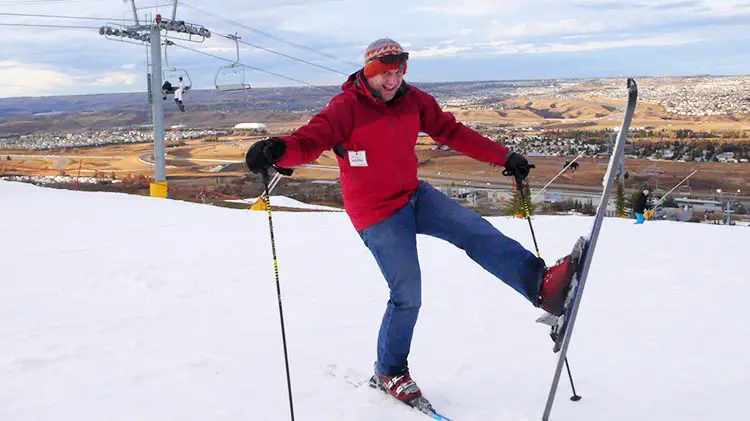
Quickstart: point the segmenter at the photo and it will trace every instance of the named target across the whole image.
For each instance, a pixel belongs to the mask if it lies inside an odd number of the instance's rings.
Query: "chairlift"
[[[236,47],[236,61],[230,65],[222,66],[218,69],[215,78],[215,88],[220,92],[246,90],[251,88],[250,84],[246,83],[245,78],[245,66],[239,62],[239,45],[238,40],[240,37],[236,35],[228,35],[225,37],[235,41]]]
[[[184,93],[190,90],[192,86],[192,82],[186,69],[170,66],[168,60],[168,55],[167,51],[169,45],[173,45],[172,41],[167,40],[165,44],[164,55],[163,79],[164,83],[168,81],[174,87],[179,86],[179,77],[183,77],[184,88],[183,93]],[[167,92],[165,89],[162,93],[165,95],[174,93],[174,91]]]

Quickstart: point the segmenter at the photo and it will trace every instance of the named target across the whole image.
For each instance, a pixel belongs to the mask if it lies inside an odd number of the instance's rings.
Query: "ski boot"
[[[547,269],[543,276],[543,278],[539,293],[538,306],[542,308],[552,315],[558,317],[564,314],[570,303],[575,293],[574,276],[579,270],[582,256],[587,244],[587,240],[581,237],[577,242],[571,254],[564,257],[558,260],[557,264]]]
[[[549,283],[542,286],[540,295],[547,294],[544,298],[540,297],[540,306],[544,308],[546,313],[538,318],[536,322],[550,326],[550,336],[554,344],[552,351],[556,353],[560,351],[568,325],[568,313],[575,300],[578,288],[579,273],[581,270],[582,260],[588,246],[588,241],[582,236],[577,242],[571,254],[559,260],[557,265],[551,268],[545,273],[544,281]]]
[[[393,376],[386,376],[379,373],[376,365],[375,370],[375,374],[370,378],[369,383],[370,387],[380,390],[391,396],[406,405],[427,415],[436,420],[452,421],[448,418],[443,416],[436,411],[428,400],[423,396],[421,391],[409,374],[408,368],[404,369],[401,373]]]
[[[400,373],[392,376],[388,376],[379,374],[376,367],[375,373],[370,380],[370,385],[383,391],[391,395],[401,401],[408,404],[422,396],[422,392],[411,377],[407,368]]]

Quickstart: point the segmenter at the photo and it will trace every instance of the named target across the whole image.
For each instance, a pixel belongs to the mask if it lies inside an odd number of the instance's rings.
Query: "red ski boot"
[[[539,295],[539,306],[554,316],[560,316],[565,312],[566,306],[566,302],[569,297],[571,290],[571,284],[578,269],[587,242],[582,236],[576,244],[572,253],[560,259],[555,266],[548,268],[544,275]]]
[[[422,393],[417,385],[410,376],[408,369],[396,375],[391,376],[380,375],[377,371],[370,380],[371,386],[376,387],[395,397],[397,399],[411,406],[413,401],[421,397]]]

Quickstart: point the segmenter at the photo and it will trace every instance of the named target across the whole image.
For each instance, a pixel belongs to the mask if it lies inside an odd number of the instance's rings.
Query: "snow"
[[[284,196],[275,196],[271,195],[271,203],[274,207],[279,206],[277,207],[300,209],[314,210],[343,211],[343,209],[328,206],[309,204]],[[228,202],[253,204],[257,201],[257,198],[251,198],[242,200],[232,199],[226,201]]]
[[[75,192],[0,181],[2,233],[0,237],[0,420],[154,420],[290,420],[267,213],[112,193]],[[750,290],[746,272],[749,241],[748,228],[654,221],[637,227],[627,220],[605,219],[568,355],[581,402],[571,402],[567,378],[562,378],[551,420],[648,420],[671,421],[743,419],[750,376],[747,346],[750,330],[743,316]],[[343,213],[274,212],[273,216],[296,417],[300,420],[423,420],[427,418],[377,392],[348,384],[366,379],[374,362],[377,331],[388,292],[375,262]],[[456,420],[540,420],[557,359],[544,326],[533,323],[540,312],[453,247],[435,238],[419,237],[423,279],[423,304],[410,358],[411,372],[435,407]],[[590,216],[535,217],[534,226],[543,256],[549,263],[568,252],[576,238],[590,229]],[[490,218],[497,227],[529,248],[534,247],[526,220]]]
[[[79,177],[65,176],[8,176],[0,178],[7,181],[15,181],[30,182],[38,184],[61,184],[78,182],[82,184],[97,184],[103,182],[111,184],[116,184],[121,182],[121,180],[113,180],[109,178]]]

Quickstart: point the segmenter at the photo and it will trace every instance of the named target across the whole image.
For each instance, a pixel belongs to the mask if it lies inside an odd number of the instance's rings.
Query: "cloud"
[[[62,87],[72,87],[75,83],[75,79],[66,73],[47,68],[40,68],[39,66],[8,60],[0,61],[0,96],[4,97],[9,96],[33,96],[52,93],[58,90]]]
[[[697,0],[687,0],[683,1],[679,1],[677,2],[660,4],[652,6],[652,9],[657,10],[669,10],[691,8],[695,8],[699,6],[703,6],[704,2]]]
[[[109,72],[97,76],[92,85],[99,86],[109,86],[111,87],[123,85],[134,85],[137,80],[137,75],[133,72]]]
[[[493,25],[486,31],[486,35],[491,39],[502,38],[510,38],[512,39],[532,37],[537,38],[559,35],[581,35],[619,30],[628,27],[623,23],[611,21],[589,20],[571,19],[543,20],[537,20],[525,22],[520,22],[508,25],[504,24]]]
[[[426,6],[416,7],[415,10],[421,13],[426,13],[445,14],[453,16],[461,15],[476,16],[489,16],[493,14],[507,13],[517,9],[525,2],[517,0],[445,0],[441,2],[434,1],[432,5]]]
[[[37,96],[58,93],[70,94],[104,87],[106,91],[133,91],[141,75],[130,71],[116,71],[96,73],[81,73],[75,70],[61,70],[42,65],[8,60],[0,61],[0,97],[23,96]]]
[[[584,1],[582,2],[574,2],[570,5],[577,8],[599,11],[616,11],[630,9],[644,8],[646,6],[633,2],[619,1]]]
[[[522,53],[536,54],[591,51],[630,47],[658,47],[682,45],[696,43],[703,41],[703,39],[682,34],[673,34],[671,35],[665,35],[617,40],[608,40],[588,41],[581,43],[562,43],[556,42],[530,46],[526,44],[523,49]],[[500,54],[506,54],[501,51]]]
[[[559,71],[565,75],[577,68],[575,63],[562,61],[566,54],[574,54],[577,58],[600,56],[621,48],[635,48],[647,55],[658,49],[667,58],[690,49],[668,48],[683,45],[706,46],[710,43],[729,46],[720,53],[706,47],[702,61],[713,63],[723,59],[725,66],[744,61],[746,48],[739,47],[748,37],[746,22],[750,19],[750,9],[748,0],[441,0],[381,0],[375,7],[370,0],[280,0],[273,2],[258,0],[186,0],[178,8],[178,19],[206,26],[217,34],[203,43],[181,43],[197,51],[174,48],[169,50],[170,65],[187,68],[196,89],[211,88],[218,68],[235,60],[234,44],[218,34],[237,34],[245,41],[346,73],[358,69],[364,47],[376,38],[391,37],[402,43],[415,60],[446,63],[458,55],[463,60],[499,60],[498,55],[515,55],[514,59],[534,61],[545,55],[561,60]],[[144,87],[146,48],[108,40],[98,34],[98,26],[131,18],[130,4],[122,3],[113,9],[111,2],[89,1],[74,14],[69,4],[54,2],[19,2],[3,6],[8,12],[87,16],[95,20],[58,19],[34,17],[5,17],[2,21],[12,23],[82,25],[92,29],[34,28],[15,27],[6,34],[1,60],[15,64],[3,67],[0,76],[0,95],[32,94],[37,95],[129,91]],[[312,83],[341,79],[339,74],[241,44],[240,61],[244,64]],[[251,84],[284,85],[295,84],[288,80],[254,71],[247,74]],[[158,9],[141,9],[141,18],[147,12],[171,16],[172,7],[164,1]],[[465,69],[462,78],[480,74],[480,69]],[[441,72],[440,66],[426,66],[424,73]],[[158,2],[152,0],[138,5],[147,7]],[[659,73],[661,64],[653,64],[654,73]],[[198,52],[226,58],[221,60]]]
[[[471,47],[465,46],[452,46],[442,47],[434,46],[430,46],[420,50],[410,50],[410,57],[423,58],[428,57],[451,56],[455,55],[460,52],[465,51],[471,50]]]

